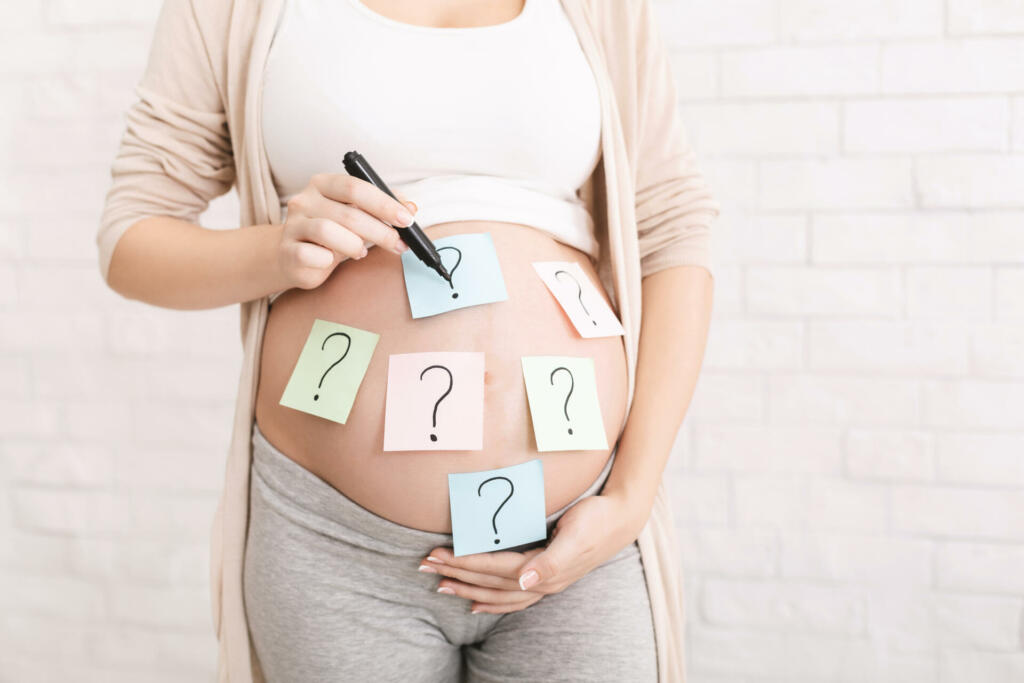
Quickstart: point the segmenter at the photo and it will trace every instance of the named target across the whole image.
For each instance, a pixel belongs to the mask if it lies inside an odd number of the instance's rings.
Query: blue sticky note
[[[452,276],[451,285],[438,274],[420,261],[411,250],[403,253],[401,257],[407,293],[413,318],[422,318],[461,308],[507,300],[508,298],[493,240],[488,233],[476,233],[449,236],[432,240],[446,268]]]
[[[517,465],[488,471],[448,474],[454,556],[506,549],[547,538],[542,462],[539,458]]]

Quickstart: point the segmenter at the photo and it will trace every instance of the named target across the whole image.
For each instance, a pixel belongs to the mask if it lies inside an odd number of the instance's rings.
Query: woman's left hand
[[[504,551],[466,555],[456,558],[449,547],[434,548],[420,566],[420,571],[440,574],[444,577],[439,583],[438,592],[453,594],[471,601],[471,611],[500,614],[522,610],[541,599],[544,595],[560,592],[592,570],[607,561],[636,539],[647,517],[621,497],[609,495],[595,495],[584,498],[564,513],[557,523],[546,548],[531,550],[524,553]]]

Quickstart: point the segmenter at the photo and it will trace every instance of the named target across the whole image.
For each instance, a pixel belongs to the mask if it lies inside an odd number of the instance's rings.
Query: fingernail
[[[418,567],[418,571],[428,573],[439,573],[435,569],[426,565],[421,565]]]
[[[368,250],[364,247],[361,252],[359,258],[363,258],[368,254]]]
[[[440,586],[437,590],[438,593],[448,594],[452,595],[456,594],[454,590],[446,586]]]
[[[518,578],[519,583],[521,590],[525,591],[539,582],[539,575],[536,571],[531,569]]]
[[[477,609],[472,609],[471,612],[471,614],[478,614],[483,613],[483,610]]]
[[[414,222],[413,216],[408,211],[404,209],[400,209],[397,214],[398,225],[402,227],[407,227]]]
[[[433,556],[428,556],[426,560],[431,561],[439,564],[443,564],[443,562],[439,559]]]

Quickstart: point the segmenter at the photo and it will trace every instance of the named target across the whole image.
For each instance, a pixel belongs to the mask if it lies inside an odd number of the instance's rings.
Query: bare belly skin
[[[614,447],[625,412],[627,388],[626,359],[622,336],[582,340],[531,265],[532,261],[576,261],[601,289],[589,256],[528,226],[492,221],[462,221],[436,225],[424,230],[432,239],[463,233],[491,233],[509,297],[507,301],[470,307],[416,320],[411,318],[399,256],[373,247],[364,259],[343,261],[326,282],[315,290],[289,290],[272,303],[263,341],[256,410],[257,423],[269,441],[283,453],[371,512],[403,526],[450,534],[447,474],[507,467],[539,457],[543,461],[547,515],[565,506],[594,483],[612,449],[537,453],[520,361],[522,355],[590,356],[594,360],[599,398],[608,444]],[[382,451],[388,354],[449,350],[485,352],[484,446],[482,451]],[[342,425],[280,405],[279,400],[315,318],[332,321],[378,333],[380,338],[346,424]]]

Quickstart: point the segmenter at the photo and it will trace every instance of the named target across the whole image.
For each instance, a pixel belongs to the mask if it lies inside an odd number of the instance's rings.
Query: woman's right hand
[[[307,186],[287,202],[287,214],[278,251],[278,263],[286,280],[299,289],[313,289],[323,283],[340,261],[346,258],[359,259],[366,255],[368,245],[376,244],[398,255],[408,249],[393,226],[406,227],[412,224],[416,206],[410,201],[399,202],[372,184],[354,176],[339,174],[315,174]]]

